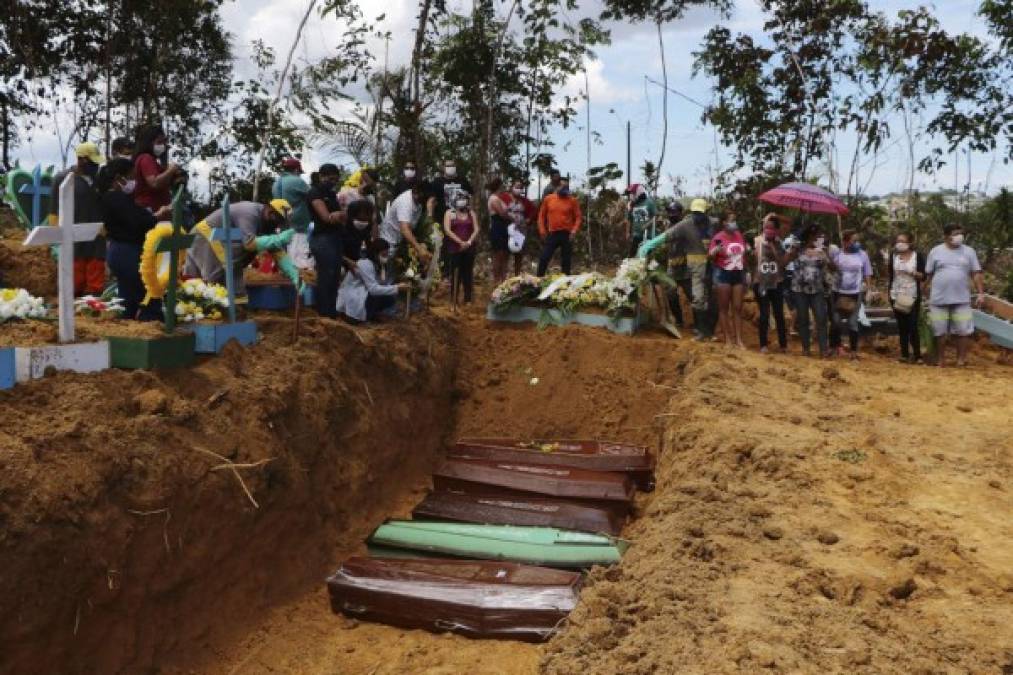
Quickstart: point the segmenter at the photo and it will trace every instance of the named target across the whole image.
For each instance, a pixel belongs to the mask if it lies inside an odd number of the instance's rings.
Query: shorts
[[[508,241],[509,243],[508,224],[505,220],[497,218],[492,218],[490,225],[490,231],[489,236],[491,249],[495,252],[505,252],[509,251]]]
[[[725,270],[720,268],[716,270],[716,283],[720,285],[728,285],[732,286],[737,285],[744,285],[745,281],[745,274],[743,270]]]
[[[946,335],[969,336],[973,334],[974,330],[973,316],[970,304],[953,304],[949,305],[931,305],[929,311],[929,318],[934,336],[941,337]]]

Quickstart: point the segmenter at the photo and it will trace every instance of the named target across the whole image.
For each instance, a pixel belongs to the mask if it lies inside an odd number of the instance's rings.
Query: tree
[[[767,174],[789,174],[802,180],[817,168],[817,162],[826,162],[833,188],[838,188],[835,149],[840,137],[853,133],[857,148],[849,163],[845,192],[860,193],[858,153],[876,152],[891,135],[890,121],[895,113],[931,112],[925,131],[938,142],[918,164],[923,171],[941,167],[943,152],[963,143],[976,150],[995,147],[998,115],[980,102],[1002,98],[988,80],[998,57],[983,41],[965,34],[952,35],[944,31],[926,8],[900,12],[892,21],[860,0],[812,0],[800,3],[783,0],[765,0],[761,3],[767,15],[763,36],[733,35],[725,26],[711,29],[695,57],[694,70],[712,76],[716,102],[705,111],[704,119],[717,127],[724,145],[737,148],[736,169],[747,167]],[[938,110],[930,110],[929,103],[938,103]]]

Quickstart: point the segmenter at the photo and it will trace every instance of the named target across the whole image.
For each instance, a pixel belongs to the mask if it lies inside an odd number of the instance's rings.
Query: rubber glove
[[[288,255],[284,255],[277,258],[277,263],[279,268],[286,277],[288,277],[299,293],[303,293],[304,283],[301,279],[298,269]]]
[[[291,241],[294,235],[294,229],[288,229],[278,234],[268,235],[263,235],[255,238],[255,250],[258,252],[269,250],[283,250]]]
[[[641,244],[637,252],[637,258],[645,258],[655,249],[664,243],[667,238],[667,233],[662,233],[649,240],[646,241]]]

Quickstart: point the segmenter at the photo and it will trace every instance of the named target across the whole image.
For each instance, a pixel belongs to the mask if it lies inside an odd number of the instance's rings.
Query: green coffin
[[[546,527],[530,527],[442,522],[401,521],[395,520],[381,525],[369,539],[370,549],[386,556],[393,549],[446,556],[508,561],[552,567],[584,568],[596,565],[611,565],[619,562],[628,545],[624,542],[607,536],[569,531]]]

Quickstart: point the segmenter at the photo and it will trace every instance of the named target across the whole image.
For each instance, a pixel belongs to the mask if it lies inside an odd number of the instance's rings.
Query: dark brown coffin
[[[462,492],[468,494],[480,494],[485,490],[493,488],[566,499],[585,506],[600,508],[618,509],[624,515],[628,514],[632,507],[635,491],[632,481],[623,474],[551,466],[504,462],[468,460],[446,460],[433,474],[434,486],[437,491]]]
[[[577,603],[581,577],[579,573],[501,562],[443,559],[380,559],[355,557],[348,560],[327,580],[332,610],[352,617],[409,628],[418,628],[439,632],[450,631],[471,637],[510,639],[539,642],[548,639]]]
[[[639,489],[650,492],[654,486],[655,459],[645,446],[590,440],[523,441],[501,438],[484,439],[460,439],[448,452],[448,458],[521,462],[531,464],[562,466],[588,470],[626,473],[633,479]]]
[[[445,491],[431,493],[411,512],[414,520],[439,520],[486,524],[497,524],[531,526],[541,526],[618,536],[626,519],[611,510],[589,507],[563,500],[530,496],[496,497],[473,495]]]

